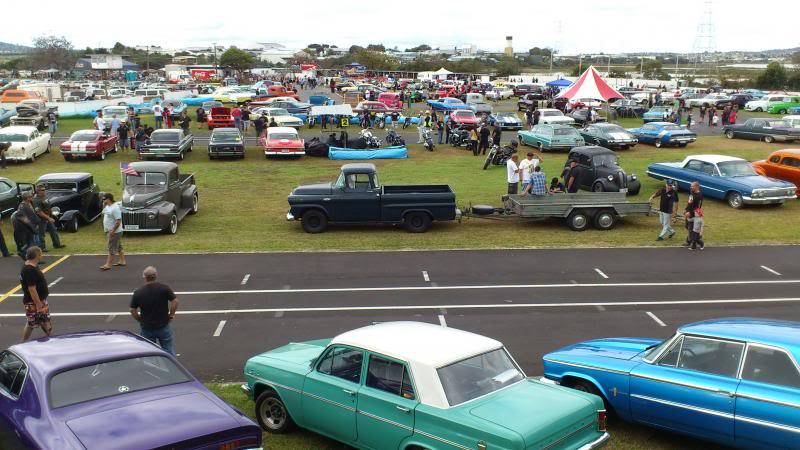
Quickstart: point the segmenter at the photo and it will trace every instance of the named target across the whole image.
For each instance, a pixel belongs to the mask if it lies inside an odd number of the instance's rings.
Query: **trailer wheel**
[[[590,223],[588,215],[584,211],[580,210],[576,210],[571,213],[567,218],[567,225],[571,230],[576,231],[584,231],[588,228]]]
[[[596,229],[605,231],[613,228],[615,224],[616,220],[614,213],[610,210],[600,210],[595,216],[593,221]]]
[[[431,224],[431,219],[429,215],[425,213],[421,212],[412,212],[407,214],[404,218],[403,224],[407,231],[414,233],[424,233],[430,228]]]

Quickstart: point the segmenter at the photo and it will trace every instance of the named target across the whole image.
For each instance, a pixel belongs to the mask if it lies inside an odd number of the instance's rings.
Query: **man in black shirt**
[[[47,252],[45,237],[46,233],[50,235],[54,248],[58,249],[64,247],[61,243],[55,223],[57,222],[53,216],[51,203],[46,197],[46,190],[45,185],[41,184],[36,186],[36,195],[33,200],[33,204],[34,210],[40,222],[38,229],[38,242],[43,252]]]
[[[651,203],[656,197],[660,197],[659,213],[662,229],[656,241],[663,241],[666,236],[671,239],[675,233],[671,226],[673,216],[677,214],[678,196],[673,180],[667,178],[665,186],[654,193],[650,198]]]
[[[157,270],[149,265],[142,273],[146,283],[134,292],[130,304],[130,313],[134,319],[140,322],[141,336],[161,346],[164,351],[174,355],[173,335],[170,325],[178,308],[179,303],[173,291],[167,285],[157,282]]]
[[[571,159],[569,169],[566,173],[564,178],[568,193],[577,193],[580,187],[579,178],[580,174],[580,170],[577,166],[577,161]]]
[[[49,296],[48,284],[43,274],[38,267],[40,261],[42,257],[42,252],[40,248],[36,246],[31,246],[26,251],[26,260],[20,275],[20,282],[23,293],[23,301],[27,322],[23,330],[22,338],[22,342],[27,341],[30,337],[34,328],[40,327],[47,336],[50,336],[52,332],[52,326],[50,321],[49,308],[46,298]]]

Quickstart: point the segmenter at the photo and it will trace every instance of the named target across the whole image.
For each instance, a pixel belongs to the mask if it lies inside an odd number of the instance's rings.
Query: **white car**
[[[127,106],[122,106],[111,105],[102,107],[103,117],[110,125],[110,122],[115,115],[122,123],[126,123],[128,119],[128,111]]]
[[[767,95],[758,100],[754,100],[750,101],[745,104],[745,109],[748,111],[761,112],[768,111],[772,103],[787,102],[791,102],[791,96],[783,94],[773,94],[771,95]]]
[[[6,152],[6,159],[14,161],[28,161],[33,162],[37,157],[50,152],[51,141],[51,137],[49,133],[41,133],[35,126],[10,126],[5,128],[0,129],[0,142],[10,142],[11,146]]]
[[[506,87],[494,87],[491,91],[487,91],[485,95],[487,99],[492,100],[503,100],[508,99],[512,97],[514,93],[512,88]]]
[[[698,98],[693,98],[686,100],[686,106],[690,108],[693,107],[703,107],[716,106],[718,101],[730,101],[731,97],[721,94],[711,94],[704,97]]]
[[[539,124],[555,124],[572,125],[576,122],[573,118],[565,116],[561,110],[555,109],[539,109],[540,114],[539,119]]]
[[[789,115],[781,118],[781,120],[788,122],[793,128],[800,128],[800,115]]]
[[[259,116],[263,117],[268,125],[273,118],[277,126],[284,127],[301,128],[305,123],[300,119],[290,114],[286,109],[282,108],[261,107],[253,110],[251,114],[251,120],[253,120]]]
[[[298,100],[293,97],[281,96],[277,97],[272,97],[262,101],[259,101],[258,104],[269,105],[270,105],[275,102],[279,102],[286,101],[294,102]]]

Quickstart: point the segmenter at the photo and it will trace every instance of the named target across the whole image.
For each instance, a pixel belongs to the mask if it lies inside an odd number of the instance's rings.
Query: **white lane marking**
[[[63,277],[59,277],[56,279],[47,286],[50,288],[54,286],[59,283],[59,282],[63,280]]]
[[[602,271],[598,268],[594,268],[594,269],[599,275],[605,279],[609,279],[609,276],[608,276]]]
[[[218,325],[216,329],[213,334],[213,337],[218,337],[220,336],[225,325],[227,321],[225,320],[221,320]]]
[[[287,284],[282,286],[282,290],[287,291],[285,290],[290,290],[291,288],[291,286]]]
[[[246,285],[251,275],[251,274],[247,273],[243,278],[240,284],[242,285]]]
[[[109,314],[105,321],[107,323],[109,323],[115,319],[116,315],[117,314]]]
[[[665,328],[666,324],[653,313],[649,311],[646,311],[646,314],[652,319],[659,325]]]
[[[789,298],[735,299],[713,300],[657,301],[609,302],[579,302],[557,303],[469,304],[441,305],[398,305],[376,306],[349,306],[331,307],[271,308],[227,309],[215,310],[181,310],[181,315],[204,315],[245,313],[310,312],[365,311],[398,311],[417,310],[468,309],[536,308],[619,306],[684,305],[752,304],[785,303],[800,302],[800,297]],[[51,313],[52,316],[69,317],[87,317],[126,314],[122,312],[73,312],[71,313]],[[25,317],[25,313],[1,313],[0,318],[12,318]]]
[[[447,327],[447,323],[444,315],[440,314],[439,313],[438,318],[439,322],[442,327]]]
[[[597,305],[595,306],[598,311],[602,312],[606,311],[606,308],[604,306],[600,305]]]
[[[427,271],[422,271],[423,278],[425,282],[430,282],[430,279],[429,275]]]
[[[771,268],[764,265],[759,266],[766,271],[767,271],[777,276],[781,276],[782,274],[778,272]]]
[[[794,280],[751,280],[729,281],[718,281],[650,282],[608,283],[587,283],[575,284],[567,283],[545,284],[474,285],[449,285],[441,286],[432,284],[428,286],[365,287],[361,288],[314,288],[292,289],[271,289],[200,291],[179,291],[174,294],[183,296],[192,295],[218,295],[251,294],[309,293],[373,292],[396,291],[462,290],[476,290],[550,288],[594,288],[625,287],[657,287],[680,286],[727,286],[752,285],[800,284],[800,279]],[[133,292],[88,292],[76,293],[52,293],[49,297],[113,297],[118,296],[129,297]],[[21,293],[15,293],[9,297],[22,297]]]
[[[277,311],[274,313],[274,317],[277,318],[282,318],[284,316],[284,312],[282,309],[281,311]]]

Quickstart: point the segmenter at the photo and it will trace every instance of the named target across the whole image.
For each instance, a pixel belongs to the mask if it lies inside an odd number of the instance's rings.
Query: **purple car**
[[[159,448],[180,449],[236,450],[259,448],[261,444],[261,430],[254,422],[210,392],[171,356],[140,336],[120,331],[93,331],[41,339],[13,346],[0,354],[0,446],[4,449],[126,449],[134,450]]]

